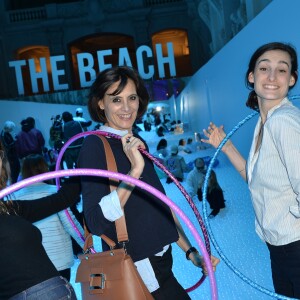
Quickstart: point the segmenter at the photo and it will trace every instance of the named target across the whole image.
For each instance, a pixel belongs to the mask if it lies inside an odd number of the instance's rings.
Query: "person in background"
[[[42,232],[42,243],[50,259],[61,275],[69,281],[71,273],[71,268],[74,263],[74,258],[71,237],[73,237],[81,248],[83,248],[83,242],[71,224],[67,216],[65,211],[61,211],[37,222],[33,223]],[[21,200],[32,200],[53,194],[57,192],[57,186],[49,184],[45,182],[39,182],[23,188],[15,192],[15,198]],[[48,166],[43,156],[35,153],[24,158],[21,170],[22,178],[24,179],[48,172]],[[68,212],[73,222],[82,235],[84,235],[84,231],[80,224],[75,217],[69,207]]]
[[[174,130],[174,134],[182,134],[184,132],[183,127],[183,123],[179,120],[177,120],[177,123],[173,126],[175,126]]]
[[[20,300],[33,299],[53,300],[54,299],[67,299],[76,300],[77,298],[74,289],[66,279],[61,276],[49,258],[42,244],[42,236],[40,230],[31,223],[45,218],[62,210],[73,204],[80,195],[80,182],[76,178],[66,179],[64,184],[58,192],[50,196],[35,200],[13,200],[10,196],[5,200],[0,200],[0,247],[1,251],[0,262],[0,299]],[[2,143],[0,141],[0,190],[4,189],[9,179],[10,174],[9,166]]]
[[[216,174],[212,169],[211,171],[207,187],[207,202],[209,203],[210,207],[212,210],[210,214],[209,213],[209,218],[214,218],[219,213],[221,209],[225,208],[225,201],[223,191],[218,183]]]
[[[136,121],[133,125],[133,129],[132,127],[133,132],[137,134],[141,131],[143,130],[137,125],[137,123]]]
[[[168,146],[167,140],[164,138],[162,138],[158,143],[156,149],[156,153],[154,154],[163,160],[169,155]]]
[[[179,140],[178,145],[178,149],[179,155],[183,155],[192,153],[192,152],[186,145],[186,140],[182,138],[182,139]]]
[[[171,117],[169,112],[168,114],[164,114],[163,117],[163,125],[168,133],[169,130],[170,131],[171,126],[170,122],[171,124]]]
[[[192,137],[189,137],[187,140],[186,148],[190,154],[191,153],[195,152],[199,149],[197,149],[197,144]]]
[[[83,118],[83,109],[81,108],[77,108],[75,113],[75,117],[73,118],[75,122],[76,121],[83,122],[87,122],[85,118]]]
[[[124,182],[116,182],[116,190],[110,193],[110,184],[108,178],[82,177],[83,209],[86,223],[92,233],[98,235],[105,234],[118,244],[114,222],[125,214],[127,227],[130,238],[125,247],[133,260],[141,277],[155,299],[191,299],[176,279],[172,271],[172,243],[176,242],[184,252],[187,259],[191,260],[195,265],[206,270],[203,260],[196,249],[192,247],[183,230],[176,216],[169,207],[148,193],[142,191],[131,184]],[[132,127],[135,121],[145,113],[149,100],[149,96],[143,81],[136,70],[125,66],[106,69],[99,73],[92,85],[89,93],[88,108],[92,119],[96,122],[104,122],[105,126],[100,126],[100,130],[119,135],[121,139],[107,138],[115,158],[118,172],[132,176],[145,182],[165,193],[162,185],[156,173],[151,160],[140,153],[139,148],[148,150],[147,144],[137,134],[133,134]],[[78,164],[79,168],[107,169],[106,157],[103,144],[99,137],[94,135],[89,135],[85,139],[81,149]],[[214,270],[219,260],[212,256],[211,260]],[[108,245],[102,240],[102,247],[104,251],[109,250]]]
[[[146,117],[145,117],[143,122],[145,131],[151,131],[152,126],[152,122],[151,118],[150,113],[147,113]]]
[[[187,185],[186,187],[187,191],[192,199],[193,199],[197,196],[199,201],[202,201],[202,189],[204,182],[206,170],[204,161],[203,159],[199,157],[194,160],[194,167],[188,174],[186,180]]]
[[[49,130],[49,134],[50,138],[49,139],[49,146],[57,152],[59,152],[63,146],[62,126],[62,119],[61,115],[51,116],[52,125]]]
[[[156,150],[153,154],[153,155],[160,163],[164,165],[165,164],[165,160],[169,155],[169,151],[167,145],[167,140],[163,138],[158,142],[156,149]],[[158,167],[154,164],[154,168],[160,179],[165,178],[166,176],[166,174]]]
[[[156,111],[154,111],[154,125],[157,129],[160,124],[161,126],[162,121],[161,120],[161,116],[160,112]]]
[[[195,142],[191,144],[195,147],[195,151],[202,150],[204,150],[210,147],[212,146],[208,144],[203,142],[202,141],[201,139],[206,137],[204,135],[199,133],[195,133]]]
[[[290,44],[278,42],[273,42],[261,46],[252,54],[245,77],[247,87],[251,90],[245,105],[259,112],[259,117],[257,122],[247,163],[231,141],[227,141],[222,150],[242,177],[248,184],[256,217],[255,222],[256,231],[259,236],[266,244],[270,253],[273,283],[276,293],[293,298],[300,298],[300,162],[299,158],[300,132],[300,111],[288,100],[288,92],[296,85],[298,78],[298,60],[295,48]],[[217,148],[225,136],[224,126],[216,126],[212,121],[204,132],[207,139],[201,140]]]
[[[76,116],[74,117],[73,118],[74,121],[80,122],[82,127],[83,127],[84,131],[87,131],[89,126],[93,123],[92,122],[91,120],[87,121],[84,117],[83,119],[83,109],[81,108],[77,108],[76,111]]]
[[[156,132],[159,137],[165,136],[164,135],[164,128],[162,126],[158,126],[156,129]]]
[[[21,121],[21,126],[22,126],[21,130],[16,136],[16,149],[19,159],[21,159],[30,154],[42,154],[43,149],[45,145],[45,140],[40,130],[36,129],[35,126],[35,119],[31,117],[29,117],[26,119]]]
[[[11,121],[6,121],[4,124],[3,129],[1,132],[1,141],[5,149],[5,153],[9,163],[11,172],[11,183],[13,184],[17,182],[20,171],[20,164],[16,149],[15,137],[13,134],[13,132],[15,128],[15,123]]]
[[[84,130],[81,124],[81,122],[75,121],[74,122],[73,117],[71,113],[66,111],[67,112],[63,112],[62,117],[63,121],[62,128],[62,135],[64,143],[68,141],[69,139],[78,134],[83,132]],[[76,166],[79,153],[84,138],[79,138],[73,142],[69,145],[64,153],[63,158],[66,164],[68,169],[72,169]]]
[[[171,155],[165,159],[165,165],[172,174],[178,181],[182,182],[184,179],[184,173],[189,171],[188,165],[186,163],[183,157],[179,155],[178,154],[178,146],[176,145],[172,145],[170,151]],[[168,184],[172,182],[172,178],[168,177],[166,183],[168,183]]]

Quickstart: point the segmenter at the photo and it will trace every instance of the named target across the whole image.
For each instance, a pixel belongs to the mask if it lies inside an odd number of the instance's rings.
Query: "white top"
[[[83,122],[87,122],[85,118],[78,116],[74,117],[73,118],[74,121]]]
[[[69,221],[65,211],[62,211],[32,224],[38,227],[42,234],[42,243],[50,259],[58,271],[61,271],[70,268],[74,262],[74,258],[70,234],[82,248],[84,243],[79,236]],[[57,192],[57,188],[55,185],[51,185],[41,182],[22,188],[14,193],[14,197],[19,200],[32,200],[47,196]],[[83,229],[69,208],[67,209],[76,226],[80,231],[83,236],[84,234]]]
[[[268,112],[267,119],[264,125],[261,146],[255,154],[256,142],[260,127],[261,119],[259,118],[255,129],[254,136],[248,160],[247,170],[248,182],[256,217],[256,231],[262,240],[276,246],[288,244],[292,242],[300,240],[300,112],[286,97],[275,107]]]
[[[186,179],[187,187],[187,191],[189,194],[191,198],[192,198],[197,195],[197,192],[199,188],[201,189],[203,185],[205,177],[205,174],[201,171],[199,171],[195,166],[192,171],[189,172]]]

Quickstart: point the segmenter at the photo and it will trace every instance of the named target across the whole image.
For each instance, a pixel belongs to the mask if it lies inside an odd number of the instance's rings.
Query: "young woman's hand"
[[[139,178],[143,171],[145,163],[142,155],[139,150],[139,148],[145,149],[145,146],[143,142],[139,139],[135,137],[131,134],[127,134],[121,138],[122,143],[124,152],[128,158],[131,164],[131,168],[130,175],[134,177]]]
[[[226,135],[226,134],[224,131],[224,126],[222,125],[218,127],[213,123],[211,121],[210,123],[207,130],[205,129],[203,129],[203,131],[204,135],[209,139],[201,139],[202,142],[209,144],[216,148],[218,147]],[[226,145],[228,143],[227,141]]]

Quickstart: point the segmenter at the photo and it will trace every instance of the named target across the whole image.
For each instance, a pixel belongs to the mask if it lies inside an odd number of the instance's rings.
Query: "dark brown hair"
[[[25,179],[30,177],[48,172],[49,170],[48,166],[43,156],[39,154],[32,154],[25,157],[22,163],[22,167],[21,170],[22,178]]]
[[[167,146],[167,140],[163,138],[162,138],[157,145],[157,146],[156,150],[159,151],[157,150],[165,149]]]
[[[216,174],[212,169],[210,175],[209,179],[208,190],[211,191],[215,189],[219,189],[222,190],[217,180],[217,178]]]
[[[0,180],[0,190],[4,189],[7,185],[8,180],[9,182],[10,176],[10,171],[9,164],[6,155],[5,153],[2,161],[1,173]],[[0,201],[0,215],[3,214],[7,214],[14,213],[15,215],[15,212],[12,206],[12,201],[3,201],[1,198]],[[5,152],[4,147],[1,141],[0,142],[0,150],[4,151],[4,154]]]
[[[291,61],[291,75],[295,78],[295,83],[290,89],[296,84],[298,79],[298,75],[297,71],[298,67],[297,54],[295,49],[292,45],[284,43],[278,42],[274,42],[265,44],[258,48],[254,53],[251,58],[249,62],[248,69],[245,76],[245,81],[247,88],[251,90],[249,94],[247,99],[246,106],[252,109],[257,111],[259,110],[257,96],[254,90],[254,83],[250,83],[248,78],[250,73],[253,73],[257,62],[258,58],[268,51],[275,50],[279,50],[287,52],[289,54]]]
[[[145,112],[147,108],[149,101],[149,95],[147,90],[142,79],[137,71],[130,67],[124,66],[120,66],[116,67],[110,68],[99,73],[97,77],[91,87],[88,98],[88,110],[91,117],[95,122],[107,122],[104,110],[100,109],[98,104],[100,100],[104,99],[105,94],[110,87],[117,82],[119,82],[119,85],[112,95],[117,95],[121,93],[127,84],[129,79],[133,81],[136,87],[137,93],[139,97],[139,107],[137,115],[137,118],[140,118]]]
[[[10,178],[10,171],[9,162],[8,162],[6,154],[5,149],[1,141],[0,142],[0,150],[4,152],[4,157],[2,161],[1,175],[0,178],[0,190],[5,188]]]

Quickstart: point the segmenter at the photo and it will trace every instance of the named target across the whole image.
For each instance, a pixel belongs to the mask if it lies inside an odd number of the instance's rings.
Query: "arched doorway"
[[[24,94],[29,95],[33,95],[39,93],[54,92],[51,73],[50,58],[50,52],[47,46],[32,45],[30,46],[22,47],[16,51],[16,60],[25,60],[21,67],[21,71]],[[35,74],[39,74],[36,78]]]
[[[156,56],[156,49],[155,44],[162,44],[162,51],[164,56],[168,56],[167,49],[167,43],[171,42],[173,45],[174,54],[175,58],[176,70],[176,77],[184,77],[193,75],[191,63],[190,58],[190,54],[188,38],[187,31],[180,29],[167,29],[158,32],[152,35],[152,47],[155,58]],[[168,67],[165,69],[166,78],[171,78]],[[157,74],[157,69],[155,73]]]

